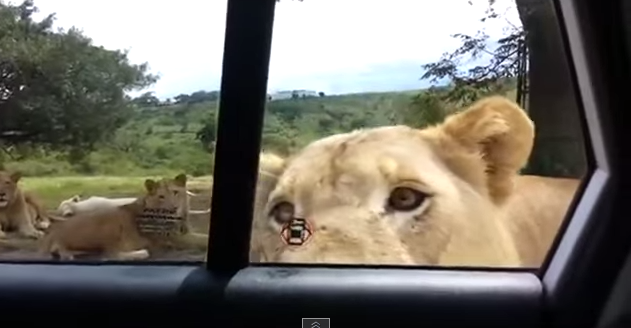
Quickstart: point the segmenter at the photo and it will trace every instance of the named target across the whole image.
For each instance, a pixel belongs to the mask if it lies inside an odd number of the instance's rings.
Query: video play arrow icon
[[[330,318],[302,318],[302,328],[330,328]]]

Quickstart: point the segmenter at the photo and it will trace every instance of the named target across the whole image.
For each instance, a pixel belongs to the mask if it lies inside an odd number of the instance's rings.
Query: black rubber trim
[[[218,278],[203,268],[166,266],[80,265],[0,265],[0,303],[5,314],[14,311],[27,311],[36,315],[28,316],[19,324],[34,323],[44,319],[50,324],[72,321],[73,326],[92,325],[97,323],[101,326],[164,326],[168,323],[177,323],[178,327],[227,325],[231,327],[299,327],[302,317],[328,317],[338,327],[345,325],[356,327],[379,324],[389,327],[409,327],[412,322],[420,326],[431,325],[435,327],[456,324],[460,327],[539,327],[542,289],[539,279],[532,273],[390,269],[363,269],[276,267],[251,267],[242,270],[229,279]]]
[[[595,327],[617,276],[631,247],[631,227],[629,197],[625,191],[631,188],[629,176],[631,143],[627,140],[629,132],[628,83],[631,79],[625,41],[620,0],[604,1],[579,0],[575,1],[558,1],[559,17],[570,48],[578,86],[592,143],[596,169],[592,176],[544,275],[546,319],[557,327]]]

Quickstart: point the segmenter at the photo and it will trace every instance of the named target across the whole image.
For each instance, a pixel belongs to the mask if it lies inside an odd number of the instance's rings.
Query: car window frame
[[[628,175],[624,174],[625,168],[631,167],[629,162],[630,146],[625,140],[629,119],[625,115],[626,93],[621,82],[630,80],[627,43],[622,35],[624,23],[621,13],[621,1],[613,1],[605,3],[589,0],[580,1],[556,0],[557,11],[563,15],[562,27],[567,47],[572,58],[573,70],[582,102],[592,146],[591,160],[594,164],[594,173],[563,234],[559,236],[560,242],[550,255],[551,261],[541,279],[546,292],[545,305],[549,319],[554,326],[592,327],[596,325],[611,292],[616,277],[622,269],[631,248],[631,240],[627,237],[631,230],[631,222],[627,218],[628,209],[623,188],[629,184]]]
[[[390,327],[409,326],[410,322],[426,325],[456,324],[460,327],[534,327],[575,323],[574,327],[587,327],[596,321],[612,283],[603,279],[614,276],[631,244],[621,238],[631,227],[624,219],[624,196],[618,191],[627,181],[621,170],[627,163],[628,146],[615,140],[622,140],[625,120],[612,120],[613,114],[624,110],[619,87],[612,85],[613,77],[630,75],[615,69],[620,63],[610,49],[620,50],[608,36],[609,27],[597,26],[587,32],[585,22],[600,22],[615,12],[611,4],[596,6],[594,1],[555,1],[566,45],[573,51],[568,55],[585,112],[584,118],[594,151],[587,154],[595,170],[582,185],[583,195],[575,203],[563,232],[557,238],[557,249],[551,250],[548,263],[542,270],[524,269],[508,270],[477,268],[334,266],[283,265],[275,266],[248,262],[250,234],[270,56],[275,0],[228,0],[216,151],[208,261],[205,267],[192,262],[94,263],[61,264],[15,261],[0,264],[0,303],[7,312],[28,310],[38,314],[22,318],[22,323],[67,321],[70,314],[76,324],[93,323],[96,316],[102,325],[120,326],[123,316],[125,325],[159,325],[176,317],[181,326],[206,326],[210,323],[243,326],[296,327],[302,317],[329,317],[335,325],[386,324]],[[587,47],[597,43],[601,48]]]

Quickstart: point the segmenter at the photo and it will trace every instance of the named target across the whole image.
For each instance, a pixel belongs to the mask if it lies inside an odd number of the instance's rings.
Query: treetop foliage
[[[55,15],[51,14],[40,20],[33,19],[37,9],[32,0],[13,5],[0,0],[0,151],[0,162],[19,167],[29,175],[80,174],[146,174],[150,172],[185,171],[193,175],[212,174],[212,159],[216,134],[219,91],[200,90],[161,101],[150,90],[132,99],[127,92],[142,90],[156,82],[160,76],[150,73],[148,63],[134,64],[129,61],[126,51],[106,49],[97,45],[78,29],[54,29]],[[321,93],[301,96],[295,91],[289,99],[268,96],[261,148],[284,155],[290,154],[316,139],[361,128],[398,124],[421,128],[442,121],[446,115],[487,94],[501,94],[512,96],[524,73],[522,56],[528,33],[520,26],[510,26],[507,35],[497,40],[482,31],[471,34],[460,33],[452,36],[462,41],[459,47],[443,55],[435,62],[422,65],[421,78],[436,82],[448,80],[448,85],[404,92],[355,94],[339,96]],[[494,9],[495,0],[487,0],[488,7],[481,22],[502,18]],[[518,7],[520,13],[528,11]],[[545,135],[540,129],[538,136]]]
[[[474,34],[457,33],[451,36],[461,41],[460,46],[454,50],[443,54],[438,61],[421,65],[425,72],[421,78],[436,82],[445,80],[449,81],[450,87],[449,91],[441,95],[443,99],[463,105],[470,103],[487,94],[506,92],[507,87],[515,87],[506,81],[516,78],[522,71],[520,60],[520,51],[524,45],[526,35],[522,26],[510,25],[507,31],[507,35],[497,40],[492,40],[486,31],[478,31]],[[484,22],[494,19],[502,18],[494,8],[495,0],[488,0],[488,6],[484,15],[480,20]],[[473,1],[468,1],[469,5],[473,5]]]
[[[28,142],[54,148],[90,149],[98,141],[108,136],[125,122],[129,113],[126,91],[141,89],[156,82],[159,76],[148,74],[148,63],[138,65],[130,63],[126,51],[110,50],[93,44],[91,39],[74,27],[66,31],[53,29],[54,15],[50,15],[39,21],[34,20],[33,15],[38,10],[32,0],[27,0],[18,5],[0,3],[0,144],[9,145]]]

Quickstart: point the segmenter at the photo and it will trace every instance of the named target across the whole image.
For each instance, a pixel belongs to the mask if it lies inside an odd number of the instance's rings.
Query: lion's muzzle
[[[312,235],[307,243],[300,245],[285,245],[278,257],[280,262],[304,263],[359,264],[409,264],[413,263],[408,251],[404,246],[400,238],[384,219],[377,214],[370,211],[349,206],[341,206],[324,210],[310,216],[309,221],[312,227]]]
[[[6,193],[2,192],[0,194],[0,207],[6,207],[8,205],[9,201],[9,199]]]

